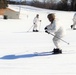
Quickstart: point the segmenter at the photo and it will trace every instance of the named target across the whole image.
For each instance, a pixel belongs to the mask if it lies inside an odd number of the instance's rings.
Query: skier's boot
[[[70,29],[73,29],[73,25],[69,26],[72,28]]]
[[[56,49],[54,48],[52,52],[54,53],[52,54],[62,54],[62,50],[61,50],[57,48]]]
[[[33,30],[33,32],[36,32],[36,30]]]
[[[39,32],[37,29],[36,32]]]
[[[73,28],[73,30],[76,30],[76,28]]]
[[[76,27],[75,29],[74,25],[71,25],[71,29],[76,30]]]
[[[33,30],[33,32],[40,32],[37,30]]]

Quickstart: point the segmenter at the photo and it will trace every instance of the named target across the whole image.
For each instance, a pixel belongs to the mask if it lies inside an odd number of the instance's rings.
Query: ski
[[[37,52],[34,52],[35,56],[47,56],[52,55],[63,54],[61,53],[55,53],[52,51],[48,51],[50,52],[39,52],[41,53]]]

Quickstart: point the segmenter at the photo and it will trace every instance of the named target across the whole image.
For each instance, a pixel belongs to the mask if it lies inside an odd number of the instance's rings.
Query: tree
[[[66,10],[64,11],[68,10],[68,0],[61,0],[58,4],[57,9],[62,10]]]
[[[60,0],[64,3],[68,3],[68,0]]]
[[[56,3],[55,5],[56,1],[57,0],[43,0],[44,7],[48,9],[52,9],[56,8]]]
[[[4,8],[5,9],[8,5],[7,0],[0,0],[0,9]]]
[[[71,10],[76,10],[76,0],[71,0]]]

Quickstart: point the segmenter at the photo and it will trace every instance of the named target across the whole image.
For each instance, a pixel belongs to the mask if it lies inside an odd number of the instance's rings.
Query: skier
[[[33,28],[33,32],[38,32],[37,26],[38,28],[38,22],[40,21],[41,23],[41,20],[39,20],[39,14],[37,14],[33,21],[34,27]]]
[[[71,25],[71,29],[76,30],[75,26],[76,24],[76,14],[75,12],[73,19],[73,25]]]
[[[62,53],[62,49],[60,47],[60,40],[64,35],[64,28],[60,25],[58,24],[56,18],[55,19],[55,14],[54,13],[48,14],[47,19],[48,17],[48,19],[51,23],[47,26],[45,28],[45,32],[49,34],[52,34],[50,33],[54,34],[53,41],[53,42],[56,47],[57,48],[54,48],[52,52],[54,53],[52,54],[58,54]]]

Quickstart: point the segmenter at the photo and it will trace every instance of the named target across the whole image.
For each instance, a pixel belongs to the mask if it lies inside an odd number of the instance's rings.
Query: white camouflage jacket
[[[55,20],[54,19],[53,23],[52,23],[47,26],[45,27],[47,27],[47,31],[55,34],[61,36],[65,35],[65,31],[63,27]]]

